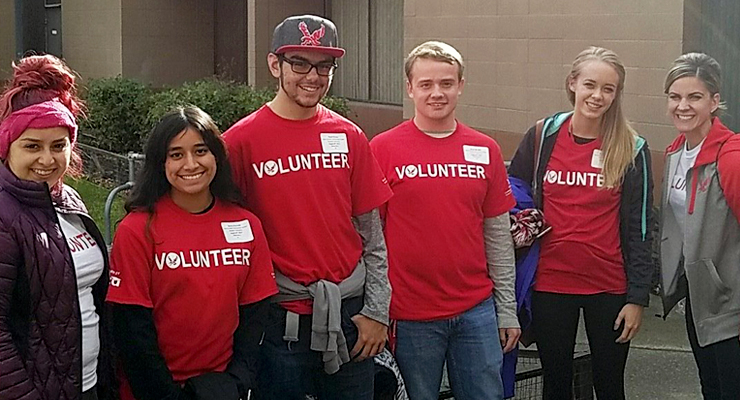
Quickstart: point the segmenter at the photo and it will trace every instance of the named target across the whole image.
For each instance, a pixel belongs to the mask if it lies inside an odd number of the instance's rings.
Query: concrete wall
[[[313,14],[325,16],[329,13],[324,4],[324,0],[248,0],[248,83],[257,87],[272,86],[276,84],[267,67],[266,57],[270,49],[273,31],[276,25],[290,15]]]
[[[107,0],[65,0],[62,6],[64,55],[70,65],[85,79],[121,75],[157,85],[173,85],[210,76],[215,73],[215,40],[214,23],[215,5],[214,0]]]
[[[348,118],[360,126],[370,139],[377,134],[389,129],[404,121],[403,110],[400,106],[375,104],[362,102],[348,102],[351,112]]]
[[[79,73],[83,79],[115,76],[122,73],[121,1],[122,0],[64,0],[62,8],[63,43],[64,57],[68,64]]]
[[[624,110],[639,132],[649,140],[652,149],[662,149],[676,136],[666,115],[662,83],[670,63],[682,52],[684,0],[625,0],[621,1],[595,0],[471,0],[462,3],[443,0],[405,0],[405,19],[404,46],[406,52],[425,40],[436,39],[446,41],[458,48],[466,61],[466,85],[458,110],[458,116],[462,121],[491,134],[499,141],[507,157],[512,155],[524,131],[538,119],[557,111],[571,108],[564,91],[564,81],[573,58],[588,45],[604,46],[617,52],[627,67]],[[407,99],[404,114],[407,118],[414,111]]]
[[[11,63],[15,57],[15,13],[14,0],[0,0],[0,81],[9,78],[11,73]]]
[[[215,71],[214,54],[214,0],[122,0],[121,5],[122,72],[125,77],[135,78],[157,85],[172,85],[213,75]]]

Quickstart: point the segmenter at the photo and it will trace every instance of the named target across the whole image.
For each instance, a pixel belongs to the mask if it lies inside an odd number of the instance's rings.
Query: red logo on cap
[[[310,32],[306,23],[301,21],[298,26],[303,35],[301,39],[301,45],[308,46],[321,46],[320,39],[324,37],[325,31],[325,26],[321,23],[321,27],[313,32]]]

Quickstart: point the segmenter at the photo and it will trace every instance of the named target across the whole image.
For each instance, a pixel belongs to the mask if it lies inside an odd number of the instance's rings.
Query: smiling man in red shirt
[[[271,249],[280,293],[272,310],[273,323],[267,329],[262,347],[264,360],[260,384],[262,399],[372,399],[374,371],[372,357],[382,350],[387,338],[388,312],[390,298],[386,254],[378,208],[391,197],[391,191],[372,154],[366,137],[359,127],[318,103],[329,90],[338,59],[346,52],[338,46],[336,28],[331,21],[317,16],[305,15],[287,18],[275,28],[271,53],[267,56],[268,68],[279,84],[275,98],[255,112],[238,122],[224,134],[236,180],[246,198],[247,205],[262,221]]]
[[[394,197],[382,208],[389,258],[389,276],[394,290],[391,303],[391,318],[397,321],[396,356],[411,399],[431,400],[437,398],[443,367],[446,361],[454,397],[461,399],[502,399],[503,395],[501,376],[502,354],[516,347],[520,332],[516,315],[514,253],[509,227],[509,209],[515,205],[499,147],[493,139],[462,124],[455,119],[455,109],[464,85],[462,56],[451,46],[440,42],[427,42],[412,50],[406,61],[407,91],[415,106],[415,117],[372,139],[371,146],[394,192]]]

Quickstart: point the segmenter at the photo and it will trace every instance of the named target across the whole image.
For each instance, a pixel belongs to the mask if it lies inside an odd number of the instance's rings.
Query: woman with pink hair
[[[64,177],[79,172],[80,159],[75,150],[78,128],[76,121],[83,107],[76,94],[75,75],[59,58],[47,55],[25,57],[13,66],[14,76],[0,98],[0,398],[32,400],[73,399],[86,400],[109,399],[114,391],[104,304],[107,289],[108,263],[105,242],[77,193],[63,182]]]

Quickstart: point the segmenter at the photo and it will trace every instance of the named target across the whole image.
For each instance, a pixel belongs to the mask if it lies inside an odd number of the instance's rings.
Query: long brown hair
[[[602,142],[603,161],[602,174],[604,178],[604,185],[609,188],[621,186],[626,171],[633,162],[637,135],[624,115],[622,108],[622,101],[625,78],[625,70],[624,66],[614,51],[599,47],[589,47],[578,55],[573,62],[571,71],[566,79],[565,86],[571,104],[575,105],[575,94],[570,88],[570,84],[576,80],[585,64],[592,61],[601,61],[611,66],[617,73],[619,78],[614,100],[609,108],[601,118],[600,135]]]

